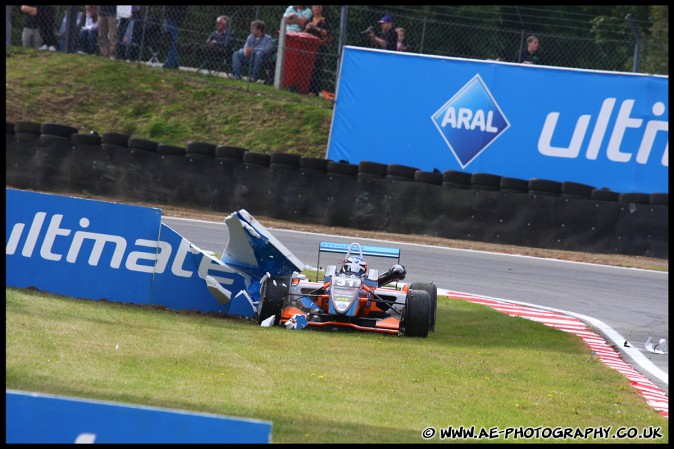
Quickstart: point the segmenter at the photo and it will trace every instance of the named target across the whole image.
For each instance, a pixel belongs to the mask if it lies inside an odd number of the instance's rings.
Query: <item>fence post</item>
[[[279,34],[279,39],[278,43],[276,61],[274,83],[274,88],[280,91],[283,81],[283,69],[286,44],[285,46],[286,36],[286,18],[282,16],[281,20]]]
[[[335,93],[339,82],[340,69],[341,61],[346,38],[347,27],[348,9],[348,4],[340,7],[340,14],[339,37],[337,49],[336,67],[335,74]]]
[[[633,72],[638,73],[639,69],[639,65],[641,42],[641,36],[639,31],[632,19],[632,14],[627,14],[625,18],[628,22],[633,33],[635,38],[635,43],[633,63]]]

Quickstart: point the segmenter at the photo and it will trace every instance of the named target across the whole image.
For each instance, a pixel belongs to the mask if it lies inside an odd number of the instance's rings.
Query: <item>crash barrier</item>
[[[346,47],[343,56],[327,158],[358,163],[362,160],[412,165],[424,170],[455,170],[527,179],[536,178],[581,183],[623,192],[668,192],[668,77],[559,68],[411,54]],[[371,104],[378,104],[378,113],[372,114]]]
[[[184,411],[59,396],[30,392],[6,390],[6,444],[62,444],[83,443],[114,444],[163,443],[167,444],[212,443],[271,443],[272,422]]]
[[[125,135],[107,132],[101,137],[75,134],[70,138],[58,139],[25,131],[30,126],[20,121],[14,127],[8,126],[6,157],[6,182],[8,186],[52,192],[101,195],[114,200],[138,201],[208,210],[225,213],[244,208],[251,213],[290,221],[407,234],[419,234],[456,239],[555,249],[668,258],[668,194],[620,193],[580,183],[504,177],[486,173],[468,173],[452,170],[442,173],[421,171],[409,166],[362,161],[358,165],[279,153],[271,155],[255,153],[240,148],[192,142],[185,148],[170,147],[138,142]]]
[[[218,313],[253,318],[263,276],[289,276],[295,271],[301,272],[305,266],[296,258],[245,210],[230,214],[225,220],[229,230],[229,243],[219,256],[200,250],[161,221],[161,213],[159,209],[6,188],[6,286],[20,288],[30,288],[72,297],[153,306],[163,306],[171,309]]]

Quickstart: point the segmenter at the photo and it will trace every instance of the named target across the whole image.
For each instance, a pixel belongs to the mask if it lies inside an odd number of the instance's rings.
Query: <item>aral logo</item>
[[[433,114],[431,118],[447,144],[454,154],[462,169],[466,167],[510,126],[506,118],[503,114],[479,75],[476,75],[455,95],[437,111]]]

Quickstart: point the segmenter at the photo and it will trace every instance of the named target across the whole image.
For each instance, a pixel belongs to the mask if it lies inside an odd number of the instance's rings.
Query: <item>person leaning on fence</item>
[[[286,31],[297,32],[302,32],[308,22],[312,17],[312,10],[305,5],[291,5],[286,10],[283,17],[286,22]]]
[[[101,56],[115,59],[116,55],[117,33],[117,5],[97,5],[97,13],[99,18],[98,33],[98,45]]]
[[[232,74],[234,79],[241,79],[241,68],[244,63],[252,66],[249,76],[249,80],[253,82],[256,81],[264,63],[266,63],[273,50],[273,41],[270,35],[265,33],[266,24],[261,20],[256,20],[251,22],[250,33],[245,42],[244,47],[234,52],[232,56]]]
[[[323,62],[323,56],[327,50],[326,44],[329,39],[328,23],[323,13],[323,5],[312,5],[312,19],[306,25],[304,31],[317,37],[322,41],[316,53],[312,74],[309,86],[309,94],[317,95],[322,91],[321,81],[321,77]]]
[[[374,47],[395,51],[397,48],[398,36],[395,30],[392,17],[389,15],[384,15],[378,22],[381,26],[381,31],[380,35],[375,34],[374,29],[370,30],[369,36]]]
[[[533,35],[527,38],[527,48],[519,52],[516,56],[516,62],[527,64],[541,64],[541,59],[539,53],[539,38]]]
[[[40,35],[37,13],[38,14],[38,5],[21,5],[21,11],[24,15],[24,24],[22,34],[22,46],[25,48],[39,48],[42,44],[42,39]]]

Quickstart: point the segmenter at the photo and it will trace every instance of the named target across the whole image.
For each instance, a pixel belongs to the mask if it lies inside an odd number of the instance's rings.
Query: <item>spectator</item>
[[[519,52],[516,56],[516,62],[527,64],[540,64],[541,60],[540,56],[538,52],[539,48],[539,40],[537,36],[532,35],[527,38],[527,48]]]
[[[397,45],[396,50],[403,52],[408,52],[412,51],[412,46],[406,38],[405,29],[401,27],[395,28],[397,35]]]
[[[283,16],[286,22],[286,31],[299,32],[303,31],[307,23],[312,17],[312,11],[304,5],[291,5],[286,10]]]
[[[117,33],[117,5],[97,5],[98,23],[98,45],[101,56],[115,59],[116,55]]]
[[[138,36],[142,26],[135,27],[140,18],[140,5],[117,5],[117,16],[118,20],[117,29],[117,34],[118,38],[116,46],[116,57],[119,59],[131,60],[136,59],[137,53],[134,38]]]
[[[167,69],[179,69],[179,56],[177,47],[179,39],[179,31],[187,12],[187,5],[168,5],[164,7],[165,31],[170,37],[166,62],[164,63],[163,67]]]
[[[372,43],[375,48],[380,48],[395,51],[397,47],[398,37],[394,27],[392,17],[389,15],[384,15],[378,22],[381,26],[381,32],[379,36],[372,29],[369,34]]]
[[[249,76],[250,81],[256,81],[264,63],[266,63],[273,50],[273,42],[271,36],[265,33],[266,24],[260,20],[256,20],[251,23],[250,30],[250,34],[247,38],[244,47],[234,52],[232,56],[233,70],[233,79],[241,79],[241,67],[243,63],[247,63],[252,66]]]
[[[38,7],[35,5],[21,5],[21,12],[24,13],[24,25],[22,33],[22,44],[24,48],[39,48],[42,44],[42,39],[40,35],[38,20],[37,13],[38,15]]]
[[[327,49],[326,45],[329,39],[328,23],[323,14],[323,5],[312,5],[312,19],[307,22],[304,31],[320,38],[322,42],[317,51],[315,59],[314,66],[309,87],[309,94],[317,95],[322,91],[321,81],[321,77],[323,62],[323,56]]]
[[[98,17],[95,5],[86,5],[85,10],[85,20],[80,30],[77,53],[95,54],[97,49],[98,35]]]
[[[40,35],[42,39],[42,46],[39,47],[39,50],[43,50],[56,51],[56,47],[58,44],[55,33],[55,16],[56,10],[54,5],[38,5],[38,11],[37,18],[40,31]]]
[[[216,18],[216,30],[209,35],[206,41],[206,45],[204,51],[206,58],[210,61],[216,59],[229,59],[234,42],[234,35],[230,27],[230,17],[223,15]]]

